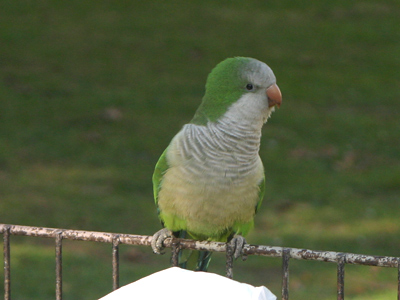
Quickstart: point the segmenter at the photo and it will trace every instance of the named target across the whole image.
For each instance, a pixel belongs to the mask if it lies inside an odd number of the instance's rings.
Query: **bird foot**
[[[226,275],[227,277],[232,279],[233,277],[233,265],[234,259],[236,259],[241,256],[243,261],[247,259],[247,255],[244,255],[243,252],[244,245],[246,244],[246,240],[242,236],[238,235],[234,237],[226,244]]]
[[[166,228],[163,228],[154,234],[151,241],[151,246],[155,254],[165,254],[163,243],[166,239],[172,237],[172,232]]]
[[[247,255],[244,255],[243,252],[244,245],[246,244],[246,241],[244,237],[240,235],[237,235],[230,240],[232,241],[229,241],[228,246],[231,250],[231,252],[234,258],[236,259],[239,257],[241,257],[244,262],[247,258]]]

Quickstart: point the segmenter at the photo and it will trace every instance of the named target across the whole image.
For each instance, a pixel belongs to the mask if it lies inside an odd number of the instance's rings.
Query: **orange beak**
[[[268,104],[270,108],[276,106],[279,108],[282,102],[282,96],[281,92],[279,88],[276,84],[273,84],[273,85],[269,87],[266,91],[266,92],[268,99]]]

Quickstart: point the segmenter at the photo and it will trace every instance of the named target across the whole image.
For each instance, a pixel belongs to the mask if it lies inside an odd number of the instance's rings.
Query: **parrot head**
[[[278,86],[276,84],[276,79],[270,67],[264,63],[255,59],[246,57],[235,57],[226,59],[220,63],[212,70],[207,79],[205,94],[199,107],[191,123],[200,125],[204,125],[210,122],[216,122],[222,117],[227,115],[231,118],[238,122],[245,121],[264,124],[274,110],[275,106],[280,107],[282,100],[282,96]]]

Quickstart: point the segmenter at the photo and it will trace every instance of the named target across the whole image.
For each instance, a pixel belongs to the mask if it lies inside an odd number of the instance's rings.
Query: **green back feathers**
[[[243,73],[247,68],[249,63],[255,61],[255,59],[243,57],[236,57],[234,58],[229,58],[221,62],[212,70],[207,79],[206,86],[206,91],[201,104],[191,122],[192,123],[200,125],[204,125],[209,121],[213,122],[219,119],[227,110],[230,105],[236,101],[246,92],[245,88],[247,80]]]

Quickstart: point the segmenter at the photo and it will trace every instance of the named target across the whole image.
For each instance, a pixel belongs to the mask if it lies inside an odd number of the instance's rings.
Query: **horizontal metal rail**
[[[71,240],[92,241],[112,244],[113,282],[113,289],[119,288],[119,244],[151,246],[152,236],[77,230],[50,228],[0,224],[0,233],[3,233],[4,245],[4,274],[5,300],[11,299],[10,296],[10,235],[52,238],[56,240],[56,299],[62,299],[62,240],[66,239]],[[344,299],[344,269],[345,264],[363,265],[396,268],[398,268],[398,300],[400,300],[400,257],[378,256],[328,251],[318,251],[307,249],[303,249],[246,244],[243,249],[243,255],[253,255],[282,258],[282,299],[289,299],[289,259],[311,260],[336,263],[338,265],[337,270],[337,299]],[[198,241],[182,239],[175,239],[167,238],[163,246],[173,248],[173,253],[177,253],[177,250],[184,249],[203,250],[217,252],[226,252],[227,248],[225,243],[220,242]],[[232,274],[232,269],[227,268],[227,274]],[[176,265],[176,259],[173,254],[173,259]]]
[[[346,264],[367,265],[371,266],[390,267],[395,268],[399,266],[399,257],[377,256],[327,251],[318,251],[306,249],[289,248],[246,244],[242,252],[246,255],[255,255],[273,257],[282,257],[285,249],[289,249],[290,258],[294,259],[323,261],[336,263],[338,261],[337,256],[340,255],[344,257]],[[111,233],[91,231],[73,230],[13,225],[0,224],[0,232],[4,232],[9,225],[10,235],[33,236],[49,238],[56,238],[58,234],[62,233],[62,239],[72,240],[91,241],[107,243],[112,243],[117,234],[119,244],[136,245],[150,246],[152,238],[152,236],[137,235],[116,233]],[[199,241],[180,239],[179,244],[180,248],[218,252],[226,252],[226,243],[220,242]],[[172,239],[169,238],[164,243],[164,247],[172,247]]]

